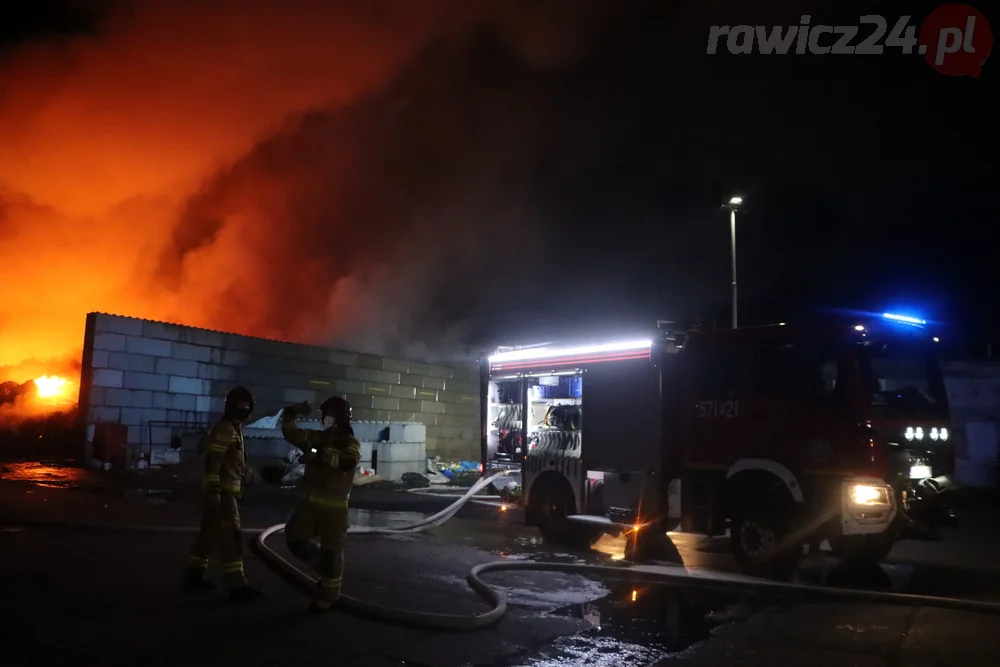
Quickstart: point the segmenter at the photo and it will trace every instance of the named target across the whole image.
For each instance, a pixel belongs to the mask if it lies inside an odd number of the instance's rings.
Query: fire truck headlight
[[[937,441],[939,439],[940,433],[939,435],[939,430],[936,428],[932,428],[929,434],[931,440]]]
[[[883,485],[860,483],[853,483],[848,488],[848,497],[853,504],[861,506],[886,505],[890,504],[889,487]]]
[[[939,436],[940,440],[944,441],[948,441],[949,433],[947,428],[941,428],[939,432]]]
[[[904,434],[906,439],[909,440],[913,440],[915,436],[915,433],[913,427],[907,427]]]

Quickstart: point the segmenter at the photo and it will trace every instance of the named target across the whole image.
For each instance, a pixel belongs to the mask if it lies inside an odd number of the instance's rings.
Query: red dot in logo
[[[919,30],[919,51],[931,67],[943,74],[951,76],[970,76],[978,79],[983,65],[989,56],[993,42],[992,30],[985,16],[973,7],[963,4],[950,4],[939,7],[926,17]]]

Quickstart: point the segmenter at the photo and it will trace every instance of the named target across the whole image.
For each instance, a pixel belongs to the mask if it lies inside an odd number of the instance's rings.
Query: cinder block
[[[446,379],[452,379],[456,370],[449,367],[434,365],[426,365],[426,370],[420,374]]]
[[[434,401],[425,400],[421,402],[421,411],[426,413],[437,414],[445,414],[445,404]]]
[[[155,357],[125,353],[126,352],[109,352],[107,367],[115,370],[132,371],[151,373],[155,371]]]
[[[105,401],[108,406],[143,408],[152,408],[152,391],[118,389],[110,388],[107,389]]]
[[[398,373],[409,373],[409,362],[395,359],[383,358],[382,361],[382,369],[386,371],[390,371]]]
[[[360,447],[361,453],[360,457],[363,462],[369,462],[370,465],[372,451],[375,447],[375,443],[368,441],[360,441]]]
[[[456,392],[444,391],[439,391],[437,398],[440,402],[468,405],[472,405],[478,403],[478,395],[472,394],[461,394]]]
[[[438,415],[436,423],[439,426],[457,426],[461,425],[462,420],[467,418],[460,415],[446,414]]]
[[[400,384],[403,385],[415,387],[422,387],[422,376],[410,373],[401,374],[400,379]]]
[[[438,403],[438,405],[444,406],[444,412],[448,414],[468,416],[475,416],[479,415],[479,406],[474,404],[464,404],[442,403]]]
[[[193,428],[206,425],[210,422],[210,415],[206,412],[198,412],[194,410],[187,411],[175,410],[167,410],[167,420],[174,423],[187,425]]]
[[[389,385],[372,382],[366,382],[364,386],[364,393],[369,395],[378,396],[388,396],[389,390]]]
[[[350,380],[357,380],[385,384],[398,384],[400,380],[400,373],[365,368],[347,367],[344,370],[346,378]]]
[[[315,391],[299,389],[285,389],[283,393],[283,400],[287,403],[291,404],[305,401],[315,405],[317,399],[317,395]]]
[[[112,333],[96,333],[93,338],[95,350],[116,351],[116,352],[125,351],[127,338],[124,335]]]
[[[478,395],[480,390],[479,385],[476,383],[453,379],[446,380],[444,389],[448,391],[463,394],[473,394]]]
[[[170,375],[193,378],[198,377],[199,363],[192,360],[181,360],[169,358],[161,358],[156,360],[155,367],[155,372],[164,375]]]
[[[108,364],[109,352],[105,350],[98,350],[96,349],[92,351],[90,367],[93,369],[102,368],[107,368]]]
[[[153,408],[186,411],[196,411],[197,397],[189,394],[175,394],[159,391],[153,394]]]
[[[145,443],[147,439],[146,429],[139,425],[131,425],[127,427],[127,445],[140,445]]]
[[[421,412],[421,401],[414,399],[408,399],[400,398],[398,410],[406,412]]]
[[[102,423],[106,422],[115,423],[120,423],[121,415],[121,409],[117,407],[91,406],[88,410],[88,421],[94,423]]]
[[[232,350],[223,350],[222,355],[222,362],[224,365],[237,366],[241,366],[248,365],[250,360],[250,355],[244,352]]]
[[[389,440],[393,441],[411,443],[426,442],[427,434],[427,426],[420,424],[391,424],[389,428]]]
[[[359,394],[359,395],[364,393],[364,383],[360,381],[341,379],[336,379],[333,384],[334,391],[340,393]]]
[[[124,375],[123,389],[137,389],[153,391],[166,391],[168,388],[168,380],[167,376],[146,373],[130,372],[126,371]]]
[[[416,398],[422,400],[422,401],[426,400],[435,401],[437,400],[437,390],[433,389],[421,388],[417,388],[415,394]]]
[[[208,347],[193,345],[186,343],[177,342],[172,344],[171,349],[171,358],[175,359],[200,362],[205,363],[211,359],[211,353],[212,349]]]
[[[426,465],[426,448],[423,442],[415,443],[393,442],[381,442],[377,444],[378,459],[378,463],[409,462],[422,462]]]
[[[96,319],[94,328],[95,332],[106,332],[131,336],[142,336],[142,331],[143,321],[137,319],[113,315],[99,314]]]
[[[364,368],[376,370],[382,370],[382,357],[368,354],[358,354],[355,366],[360,368]]]
[[[106,405],[106,388],[100,387],[91,387],[87,400],[87,404],[91,406],[101,406]]]
[[[94,369],[92,375],[92,386],[112,388],[121,388],[123,382],[124,376],[123,372],[119,370],[99,369]]]
[[[354,409],[363,408],[372,408],[372,397],[361,394],[347,394],[346,399]]]
[[[204,363],[197,363],[197,377],[201,379],[217,380],[222,381],[237,381],[238,369],[224,366]]]
[[[151,422],[163,422],[167,420],[167,415],[166,410],[158,409],[122,408],[121,413],[121,423],[128,425],[142,425]]]
[[[372,408],[380,410],[398,410],[399,406],[399,399],[385,396],[372,396]]]
[[[212,331],[187,327],[179,327],[178,331],[179,341],[195,345],[220,348],[224,345],[225,337],[221,332]]]
[[[336,350],[328,350],[327,359],[330,363],[347,366],[357,366],[358,354]]]
[[[306,346],[299,346],[299,351],[302,358],[308,361],[319,363],[325,363],[328,359],[329,350],[317,346],[310,345]]]
[[[355,437],[363,443],[367,441],[379,441],[379,425],[373,422],[356,422],[352,424]]]
[[[425,388],[429,388],[437,390],[445,390],[445,379],[428,376],[423,376],[421,379],[421,387]]]
[[[196,396],[196,411],[202,413],[221,413],[224,408],[224,397]]]
[[[169,341],[139,337],[129,337],[126,342],[126,351],[132,354],[167,357],[171,356],[171,342]]]
[[[416,414],[411,421],[421,423],[428,426],[435,425],[440,415],[423,411]]]
[[[404,399],[414,399],[416,395],[416,388],[414,387],[399,385],[390,385],[389,395]]]
[[[367,408],[355,411],[355,417],[360,420],[365,421],[388,421],[390,417],[389,411],[370,409]]]
[[[170,393],[182,393],[199,395],[206,394],[206,386],[207,382],[199,379],[184,377],[170,376],[168,383]]]
[[[180,334],[178,325],[171,324],[160,322],[143,320],[140,335],[147,338],[166,340],[173,341],[179,340]]]

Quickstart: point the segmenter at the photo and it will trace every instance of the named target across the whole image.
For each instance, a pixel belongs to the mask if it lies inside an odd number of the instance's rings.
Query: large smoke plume
[[[542,246],[545,234],[535,196],[544,170],[571,169],[582,141],[593,144],[556,103],[546,77],[584,57],[612,2],[450,0],[282,3],[272,0],[194,2],[158,1],[115,4],[93,35],[23,44],[0,62],[0,266],[0,379],[27,380],[36,374],[63,370],[41,360],[78,358],[86,311],[97,310],[250,334],[398,354],[447,355],[482,332],[460,304],[491,298],[487,285],[506,249]]]

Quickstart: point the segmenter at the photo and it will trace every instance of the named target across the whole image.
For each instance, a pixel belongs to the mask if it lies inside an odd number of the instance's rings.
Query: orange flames
[[[70,381],[65,378],[57,376],[42,376],[34,380],[38,397],[43,400],[54,402],[65,402],[67,399],[72,400]]]
[[[342,240],[335,228],[352,225],[351,239],[358,248],[374,225],[365,207],[349,199],[383,181],[360,168],[384,147],[369,150],[349,124],[319,149],[309,142],[266,147],[268,138],[296,132],[304,113],[342,109],[383,89],[399,69],[433,39],[458,49],[484,20],[496,25],[510,49],[542,66],[558,65],[579,41],[576,31],[562,44],[549,27],[580,24],[579,3],[557,0],[539,15],[523,16],[518,3],[442,0],[359,3],[328,0],[286,4],[263,0],[150,0],[109,14],[96,35],[25,44],[0,58],[0,286],[0,380],[23,382],[35,377],[39,401],[54,403],[74,394],[86,312],[99,311],[303,342],[328,342],[344,323],[361,321],[359,290],[368,289],[372,277],[348,264],[339,247],[334,261],[317,251],[317,239]],[[302,165],[289,175],[274,164]],[[399,217],[401,212],[387,209],[373,214]],[[323,172],[310,166],[321,156]],[[364,134],[377,141],[382,132]]]

